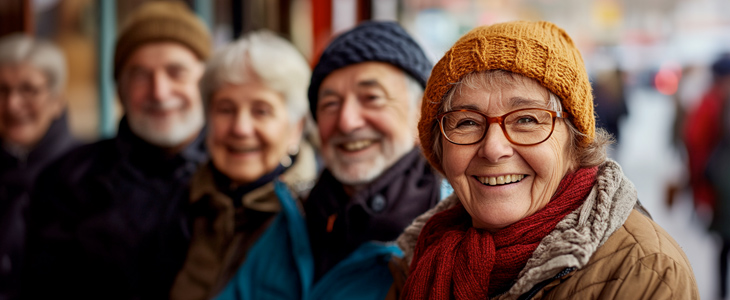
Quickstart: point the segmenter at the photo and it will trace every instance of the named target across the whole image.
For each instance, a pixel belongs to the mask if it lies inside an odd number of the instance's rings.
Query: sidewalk
[[[694,213],[690,191],[683,191],[677,194],[673,207],[669,208],[665,202],[667,185],[685,175],[684,163],[679,154],[671,145],[671,129],[675,110],[670,98],[650,89],[632,91],[627,100],[629,115],[620,126],[621,140],[615,152],[615,158],[623,168],[625,174],[635,185],[638,191],[639,199],[649,211],[655,221],[667,231],[678,243],[688,256],[696,277],[701,299],[717,299],[717,289],[719,244],[708,234],[700,220]]]

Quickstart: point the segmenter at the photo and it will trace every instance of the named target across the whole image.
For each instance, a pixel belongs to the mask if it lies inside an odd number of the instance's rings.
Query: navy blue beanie
[[[396,22],[369,21],[360,24],[355,28],[340,35],[329,44],[320,57],[319,61],[313,70],[308,93],[312,116],[316,119],[316,111],[318,100],[319,88],[326,77],[335,70],[358,63],[372,61],[385,62],[401,69],[417,81],[425,88],[430,73],[433,66],[426,56],[423,50],[403,28]]]

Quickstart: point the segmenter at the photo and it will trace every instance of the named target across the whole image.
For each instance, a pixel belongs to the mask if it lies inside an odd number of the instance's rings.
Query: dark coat
[[[68,128],[66,113],[53,121],[45,135],[38,143],[26,156],[20,157],[10,153],[4,148],[0,148],[0,299],[10,299],[16,297],[20,283],[20,277],[25,243],[26,221],[26,215],[29,195],[36,177],[45,166],[79,144],[76,138],[72,137]],[[0,139],[0,144],[4,143]]]
[[[31,199],[27,262],[22,289],[22,298],[33,299],[68,298],[81,299],[161,299],[166,297],[173,280],[184,259],[189,239],[189,225],[186,216],[186,203],[181,195],[186,193],[192,175],[207,158],[202,133],[180,153],[171,157],[133,134],[124,118],[116,138],[78,148],[50,166],[40,177]]]
[[[371,183],[350,197],[346,193],[343,186],[329,171],[325,170],[310,194],[305,206],[307,221],[315,267],[315,281],[320,279],[324,274],[365,242],[372,241],[388,242],[394,241],[412,220],[432,207],[441,199],[441,190],[442,178],[430,166],[422,155],[419,149],[415,149],[403,157]]]

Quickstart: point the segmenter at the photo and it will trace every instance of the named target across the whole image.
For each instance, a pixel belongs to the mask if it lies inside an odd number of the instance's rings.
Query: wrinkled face
[[[208,130],[207,143],[213,163],[217,169],[236,183],[245,184],[252,182],[275,169],[283,158],[288,155],[288,150],[297,146],[302,133],[303,122],[292,124],[283,96],[258,81],[237,85],[225,85],[214,93],[211,100],[208,115]]]
[[[414,147],[416,136],[416,124],[419,110],[408,91],[405,73],[389,64],[377,62],[366,62],[338,69],[326,77],[319,90],[319,99],[316,113],[322,145],[321,151],[326,165],[336,178],[347,185],[357,185],[369,182],[378,176]]]
[[[453,187],[461,202],[472,218],[474,227],[495,231],[505,227],[533,214],[545,206],[555,192],[561,180],[571,167],[573,161],[568,154],[569,136],[567,126],[562,119],[558,118],[553,132],[549,139],[542,143],[530,146],[516,146],[507,139],[500,126],[496,122],[490,125],[483,140],[475,145],[455,145],[442,138],[443,154],[442,163],[445,175]],[[511,111],[523,108],[539,108],[550,109],[548,91],[533,80],[521,77],[517,83],[487,88],[481,87],[474,89],[464,86],[454,96],[451,110],[468,109],[479,111],[490,117],[501,116]],[[512,181],[509,183],[500,183],[504,181]]]
[[[21,63],[0,66],[0,136],[5,142],[29,149],[42,139],[53,120],[61,114],[63,108],[63,104],[60,98],[51,92],[48,79],[42,71],[29,64]]]
[[[179,44],[171,42],[160,42],[142,45],[133,52],[124,65],[120,77],[119,94],[131,129],[136,135],[150,143],[162,147],[176,147],[194,138],[202,127],[204,122],[203,110],[198,88],[198,82],[204,72],[204,65],[191,50]]]

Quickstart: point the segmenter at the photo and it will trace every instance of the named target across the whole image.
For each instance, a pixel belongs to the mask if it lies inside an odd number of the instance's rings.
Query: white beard
[[[127,114],[128,123],[132,132],[145,141],[156,146],[169,148],[178,146],[200,131],[205,123],[203,110],[187,109],[178,114],[169,116],[165,119],[161,119],[141,113],[135,114]]]
[[[386,169],[391,165],[387,162],[384,156],[379,156],[374,158],[371,162],[366,164],[361,162],[352,163],[338,160],[335,162],[330,164],[329,168],[335,178],[336,178],[343,184],[352,186],[365,184],[375,179]],[[362,166],[352,166],[355,164],[362,164]]]
[[[330,143],[324,146],[331,148],[325,153],[323,153],[323,158],[328,169],[332,172],[333,176],[343,184],[353,186],[367,184],[378,177],[401,158],[413,149],[414,145],[413,139],[407,139],[392,141],[378,133],[376,134],[380,143],[380,152],[373,156],[355,160],[342,157],[337,153],[336,145],[346,140],[356,140],[362,138],[370,137],[375,138],[372,131],[365,134],[354,134],[360,137],[334,137]]]

